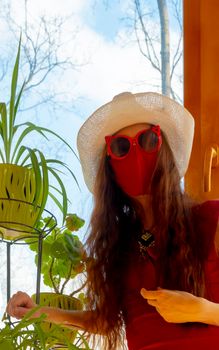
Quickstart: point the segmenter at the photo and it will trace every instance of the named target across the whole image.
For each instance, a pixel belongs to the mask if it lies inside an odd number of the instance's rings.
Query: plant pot
[[[40,305],[43,306],[47,306],[56,307],[60,308],[64,310],[82,310],[83,308],[82,302],[79,299],[72,297],[66,295],[46,292],[42,292],[41,294],[40,292]],[[61,329],[62,335],[67,338],[72,344],[75,339],[78,331],[76,330],[71,331],[69,328],[63,326]],[[43,322],[41,326],[43,331],[45,332],[52,331],[54,327],[54,332],[53,334],[56,335],[55,325],[51,323],[47,322]],[[54,349],[60,350],[62,349],[66,349],[66,345],[60,341],[54,347]],[[33,300],[36,301],[36,296],[35,293],[32,297]],[[60,334],[60,329],[58,333]]]
[[[24,232],[31,232],[39,215],[40,207],[32,204],[33,203],[36,190],[35,177],[34,172],[30,169],[12,164],[0,164],[0,235],[2,235],[4,239],[10,240],[14,240],[19,238],[28,236],[29,234]]]

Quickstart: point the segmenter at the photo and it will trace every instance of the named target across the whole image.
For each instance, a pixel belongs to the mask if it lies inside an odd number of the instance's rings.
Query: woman
[[[90,258],[87,270],[87,288],[88,304],[87,311],[77,312],[43,307],[40,312],[47,313],[47,320],[87,330],[92,333],[104,335],[102,349],[125,349],[123,329],[125,328],[129,350],[157,349],[162,350],[184,350],[193,347],[203,350],[207,347],[212,350],[217,349],[216,343],[219,339],[219,259],[217,253],[219,201],[215,200],[202,203],[194,203],[182,190],[181,179],[184,175],[188,166],[193,139],[194,121],[189,112],[175,101],[156,93],[143,93],[133,94],[125,92],[114,97],[114,99],[94,112],[81,128],[78,135],[78,146],[85,182],[94,195],[94,207],[91,219],[89,235],[86,244],[88,254]],[[20,318],[35,305],[26,293],[19,292],[10,299],[6,310],[12,316]]]

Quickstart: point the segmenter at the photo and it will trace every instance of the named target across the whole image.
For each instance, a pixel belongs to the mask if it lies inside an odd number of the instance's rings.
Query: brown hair
[[[86,248],[91,259],[87,269],[88,285],[87,297],[89,304],[89,308],[97,310],[96,324],[99,332],[105,334],[103,349],[109,349],[124,348],[122,304],[124,286],[122,277],[126,272],[127,261],[130,250],[131,244],[136,238],[136,233],[142,229],[141,209],[138,204],[125,194],[116,183],[114,175],[105,152],[104,151],[100,164],[94,191],[94,206],[90,226],[90,233],[86,242]],[[156,245],[159,251],[157,270],[159,278],[158,285],[165,288],[182,290],[190,292],[196,295],[203,296],[204,290],[203,264],[204,260],[202,244],[196,245],[196,232],[193,227],[191,217],[194,204],[182,190],[180,182],[180,177],[174,161],[173,155],[163,135],[163,143],[159,153],[157,164],[153,177],[151,187],[153,215],[156,219]]]

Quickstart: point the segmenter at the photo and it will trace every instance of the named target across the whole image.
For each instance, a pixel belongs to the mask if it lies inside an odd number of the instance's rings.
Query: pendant
[[[154,246],[155,244],[154,236],[153,235],[150,231],[146,230],[145,230],[141,236],[140,236],[138,240],[139,246],[139,248],[141,255],[146,256],[147,254],[147,249]]]

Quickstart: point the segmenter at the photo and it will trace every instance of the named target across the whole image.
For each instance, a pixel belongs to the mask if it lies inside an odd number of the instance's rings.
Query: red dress
[[[130,265],[126,284],[127,292],[124,298],[124,315],[126,326],[126,333],[129,350],[188,350],[192,349],[205,350],[219,350],[219,326],[208,325],[200,323],[190,324],[176,324],[166,322],[159,314],[154,307],[150,306],[147,302],[140,294],[141,287],[151,290],[157,289],[153,259],[156,259],[151,253],[151,259],[142,259],[138,254],[135,258],[135,263]],[[206,244],[206,248],[209,251],[205,266],[206,289],[209,297],[212,301],[219,303],[219,260],[214,247],[213,240],[216,230],[219,214],[219,200],[203,202],[198,208],[195,223],[197,229],[200,235],[204,234],[210,244]]]

